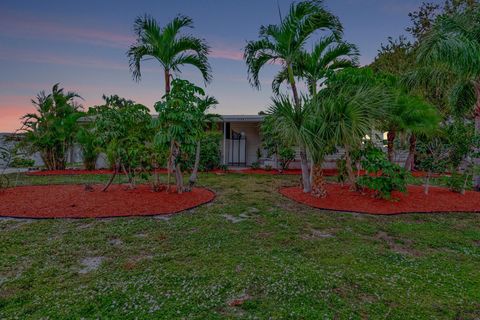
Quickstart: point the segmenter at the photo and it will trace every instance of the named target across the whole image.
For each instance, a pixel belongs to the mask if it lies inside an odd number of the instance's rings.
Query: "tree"
[[[24,138],[19,146],[31,154],[38,152],[48,170],[60,170],[65,169],[66,165],[68,152],[73,146],[77,132],[79,127],[77,121],[82,114],[81,112],[82,106],[76,103],[75,99],[80,97],[76,92],[64,92],[64,89],[59,87],[59,82],[52,87],[52,93],[46,95],[45,91],[41,91],[36,98],[31,100],[36,109],[36,113],[29,113],[22,117],[22,126],[19,131],[24,133]]]
[[[180,67],[186,65],[190,65],[198,69],[201,73],[206,84],[211,81],[211,68],[208,62],[208,54],[211,50],[204,40],[188,35],[179,35],[184,28],[193,28],[193,21],[189,17],[183,16],[177,16],[162,29],[152,17],[146,15],[135,19],[134,28],[137,37],[136,43],[131,46],[127,53],[130,61],[130,67],[134,80],[139,81],[141,78],[141,62],[148,58],[157,60],[162,66],[164,70],[165,86],[165,92],[167,95],[170,91],[170,83],[173,72],[180,72]]]
[[[279,133],[275,131],[274,117],[265,117],[261,125],[261,131],[262,143],[263,147],[266,151],[269,157],[274,155],[276,157],[277,165],[280,165],[280,172],[284,170],[288,169],[289,165],[295,158],[295,151],[292,145],[284,141]]]
[[[103,191],[107,190],[119,172],[123,172],[127,178],[131,188],[135,188],[135,179],[139,170],[143,170],[151,162],[152,152],[148,148],[148,144],[153,138],[153,133],[151,125],[152,119],[148,108],[133,101],[122,98],[116,95],[111,96],[104,96],[105,104],[101,106],[94,107],[96,113],[94,125],[94,131],[96,132],[98,144],[106,154],[110,162],[114,167],[114,172],[109,181],[105,186]]]
[[[388,37],[388,44],[381,44],[381,47],[374,61],[369,66],[376,72],[398,76],[402,76],[415,65],[414,45],[403,36],[398,37],[400,38],[394,40],[392,37]]]
[[[309,90],[310,95],[313,96],[317,93],[319,85],[321,87],[330,75],[345,68],[357,66],[359,52],[357,46],[341,41],[337,41],[335,36],[322,37],[314,46],[312,52],[300,52],[298,60],[293,66],[294,75],[305,80]],[[278,94],[281,83],[288,81],[288,69],[284,68],[275,78],[272,85],[274,92]]]
[[[431,29],[423,38],[418,50],[417,60],[420,66],[411,77],[416,86],[421,86],[425,84],[442,86],[449,79],[449,102],[457,110],[466,110],[475,120],[476,134],[480,134],[480,7],[477,5],[460,13],[440,16]],[[475,190],[480,191],[480,175],[476,175],[474,179]],[[480,165],[480,159],[476,158],[476,163]]]
[[[200,97],[205,95],[204,91],[200,88],[185,80],[175,79],[172,83],[172,89],[169,94],[165,95],[164,99],[155,104],[155,108],[158,113],[158,117],[155,121],[155,144],[161,147],[168,148],[168,160],[167,162],[170,181],[170,174],[175,170],[176,184],[176,192],[181,193],[188,190],[184,189],[182,170],[181,165],[187,156],[194,153],[199,139],[205,129],[199,125],[198,108],[198,104]]]
[[[352,189],[356,188],[352,159],[351,155],[353,151],[361,148],[363,141],[371,132],[374,128],[378,128],[388,109],[384,107],[391,104],[391,96],[380,86],[372,86],[364,76],[370,70],[362,69],[346,69],[330,79],[327,84],[327,88],[320,91],[314,101],[317,106],[313,118],[315,122],[313,131],[318,140],[323,141],[325,146],[336,146],[344,148],[348,180]],[[323,160],[320,154],[315,165],[320,167]],[[314,177],[314,181],[319,179]]]
[[[220,119],[220,115],[207,113],[210,108],[218,104],[218,101],[214,97],[206,96],[206,97],[198,99],[196,103],[195,114],[196,125],[199,129],[194,131],[200,135],[197,138],[195,156],[195,160],[193,169],[189,179],[189,188],[191,189],[195,184],[197,179],[200,162],[201,154],[201,143],[206,134],[205,131],[207,130],[208,126],[214,123],[214,121]]]
[[[308,103],[305,97],[300,108],[295,107],[294,102],[286,95],[280,94],[279,96],[272,98],[272,103],[266,113],[266,117],[264,121],[271,125],[269,129],[273,135],[277,136],[285,145],[289,145],[304,146],[304,152],[306,153],[306,147],[312,144],[313,138],[308,128],[308,121],[312,118],[313,114],[311,104]],[[310,184],[310,180],[308,167],[308,163],[302,161],[302,178],[303,190],[306,194],[311,191]],[[307,175],[307,179],[305,179],[305,170]]]
[[[83,162],[86,170],[94,170],[96,167],[96,163],[101,149],[97,138],[97,134],[95,131],[95,109],[91,108],[90,110],[82,115],[86,121],[81,122],[80,127],[77,133],[76,137],[76,141],[80,146],[82,153]]]
[[[298,115],[302,114],[301,99],[296,85],[294,69],[298,62],[299,56],[304,50],[305,44],[311,37],[314,32],[321,30],[332,32],[338,38],[342,32],[342,27],[338,19],[324,8],[322,1],[314,0],[292,3],[288,13],[281,21],[278,25],[261,26],[259,34],[260,40],[248,42],[245,48],[244,57],[247,65],[250,83],[256,88],[260,88],[259,74],[261,69],[268,63],[281,63],[282,70],[286,70],[288,74],[288,82],[292,90],[295,112]],[[310,192],[309,172],[306,147],[301,140],[299,143],[302,171],[302,179],[305,191]],[[283,96],[278,102],[285,100]]]

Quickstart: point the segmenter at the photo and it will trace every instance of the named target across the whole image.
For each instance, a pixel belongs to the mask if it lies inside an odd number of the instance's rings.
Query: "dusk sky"
[[[242,50],[247,40],[257,39],[259,26],[263,24],[279,23],[277,0],[225,0],[89,1],[51,1],[1,0],[0,8],[0,133],[18,129],[21,115],[34,110],[29,100],[42,90],[49,91],[54,83],[60,82],[62,87],[78,92],[84,99],[81,103],[86,108],[102,102],[102,94],[117,94],[144,104],[151,108],[164,94],[163,74],[160,65],[154,61],[145,62],[142,69],[143,75],[141,82],[133,81],[128,67],[127,48],[134,42],[133,23],[136,17],[146,13],[156,18],[161,26],[180,13],[189,16],[194,19],[195,28],[189,32],[206,40],[212,48],[210,59],[214,80],[206,89],[207,93],[216,97],[220,103],[214,112],[222,114],[256,114],[268,106],[271,94],[270,82],[277,66],[269,66],[261,75],[262,89],[258,91],[250,86],[247,80],[246,66],[242,59]],[[358,45],[361,52],[361,64],[367,64],[373,60],[381,43],[386,41],[388,36],[396,37],[405,33],[404,29],[409,23],[408,13],[416,9],[422,0],[326,0],[326,5],[343,23],[345,40]],[[203,86],[199,73],[191,68],[184,68],[181,77]],[[286,12],[292,0],[279,0],[281,11]]]

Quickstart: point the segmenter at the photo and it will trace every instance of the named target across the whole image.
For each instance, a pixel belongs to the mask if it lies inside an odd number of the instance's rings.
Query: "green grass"
[[[480,217],[474,214],[375,216],[330,212],[312,209],[284,198],[276,192],[279,187],[298,183],[298,177],[288,177],[202,174],[199,183],[216,191],[218,196],[214,202],[164,220],[153,217],[75,220],[0,220],[0,319],[48,318],[171,319],[234,319],[238,318],[263,319],[377,319],[474,319],[480,317]],[[104,182],[109,176],[59,177],[27,177],[20,175],[14,180],[19,184]],[[97,269],[83,271],[82,259],[95,257],[102,261]],[[242,296],[247,298],[242,305],[229,306],[229,302]],[[244,219],[237,223],[230,222],[224,215]]]

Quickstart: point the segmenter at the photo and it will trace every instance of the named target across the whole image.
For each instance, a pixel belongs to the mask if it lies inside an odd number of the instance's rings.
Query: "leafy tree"
[[[177,192],[180,193],[186,191],[183,182],[183,178],[181,164],[186,161],[189,154],[193,154],[196,149],[198,140],[202,135],[204,131],[204,127],[199,125],[202,121],[199,120],[199,107],[198,103],[205,94],[202,89],[185,80],[175,79],[172,83],[172,89],[169,94],[165,95],[164,99],[155,104],[155,108],[158,113],[158,117],[155,122],[155,143],[161,148],[163,147],[168,148],[168,161],[169,181],[171,172],[175,171]]]
[[[38,152],[48,170],[58,170],[65,169],[66,165],[68,152],[73,146],[77,132],[79,127],[77,121],[82,114],[81,111],[82,107],[75,102],[75,98],[80,98],[79,95],[73,92],[65,92],[57,83],[52,88],[52,92],[49,94],[42,90],[32,102],[36,109],[36,113],[29,113],[22,117],[22,125],[20,132],[24,133],[24,138],[21,142],[19,147],[31,154]]]
[[[261,69],[268,63],[280,63],[282,67],[288,73],[288,83],[292,90],[296,118],[303,114],[300,96],[297,87],[294,69],[299,60],[299,57],[307,42],[315,32],[321,30],[333,32],[335,36],[339,37],[342,31],[342,27],[338,19],[324,8],[322,1],[310,0],[291,4],[288,14],[281,21],[278,25],[261,26],[259,34],[260,40],[248,42],[245,48],[244,57],[247,65],[250,83],[256,88],[260,88],[259,74]],[[306,147],[301,138],[299,144],[302,169],[302,180],[305,192],[309,192],[310,188],[309,173]],[[286,108],[288,100],[284,97],[279,98],[281,99],[274,100],[274,104],[278,103]]]
[[[162,28],[158,24],[152,17],[146,16],[136,18],[134,25],[134,29],[137,37],[136,43],[131,46],[127,53],[130,61],[130,68],[134,79],[138,81],[141,79],[141,62],[148,58],[157,60],[162,66],[164,70],[165,86],[165,92],[167,95],[170,91],[170,83],[173,72],[180,72],[180,67],[186,65],[190,65],[198,69],[207,83],[211,81],[211,68],[208,62],[208,54],[210,49],[205,40],[197,38],[191,35],[181,35],[180,32],[186,28],[193,28],[193,21],[189,17],[183,16],[177,16],[172,21]]]
[[[196,102],[196,106],[194,114],[196,126],[199,130],[194,131],[200,135],[196,138],[197,142],[196,145],[195,160],[192,172],[189,179],[189,188],[192,189],[196,182],[201,158],[201,150],[202,140],[206,135],[206,131],[209,125],[213,125],[215,120],[220,119],[220,116],[216,114],[207,113],[209,109],[218,104],[218,101],[213,97],[207,96],[203,98],[198,98]]]
[[[148,144],[153,138],[153,133],[151,125],[152,120],[147,107],[129,100],[128,100],[115,95],[111,96],[104,96],[105,105],[95,107],[96,113],[94,125],[94,130],[97,136],[97,143],[107,155],[107,157],[114,167],[114,172],[111,178],[102,191],[106,191],[113,181],[115,177],[119,172],[123,172],[127,177],[131,188],[135,188],[135,179],[139,171],[150,166],[152,159],[152,151]]]
[[[427,137],[427,139],[422,139],[417,147],[418,159],[418,167],[422,170],[426,172],[424,180],[424,192],[427,196],[429,192],[430,180],[434,173],[443,173],[447,169],[449,161],[448,161],[451,151],[448,146],[438,135],[431,137]]]
[[[414,45],[403,36],[400,36],[398,39],[388,38],[388,44],[381,44],[381,47],[374,61],[370,66],[375,72],[388,74],[396,76],[402,76],[415,65]]]
[[[360,177],[357,182],[361,187],[370,189],[375,191],[375,196],[384,199],[390,199],[393,191],[407,192],[407,182],[408,174],[406,170],[395,164],[390,162],[383,151],[369,144],[364,148],[361,163],[367,174]]]
[[[295,76],[304,79],[308,86],[311,97],[316,94],[319,86],[321,87],[326,79],[332,74],[340,70],[345,68],[357,66],[359,52],[357,46],[341,41],[337,41],[335,36],[322,37],[314,46],[312,52],[300,52],[297,60],[293,67],[293,72]],[[275,78],[272,85],[274,92],[278,94],[281,83],[288,81],[288,69],[284,68]]]
[[[221,144],[223,133],[217,130],[206,130],[203,135],[201,139],[201,145],[199,161],[198,170],[203,171],[208,171],[216,169],[221,167]],[[184,164],[186,168],[193,171],[195,165],[196,155],[197,154],[190,154]],[[195,153],[196,153],[197,149],[196,148]]]
[[[476,134],[480,134],[480,36],[480,6],[476,5],[460,13],[440,16],[431,29],[423,38],[419,46],[417,59],[420,66],[410,77],[410,81],[415,85],[420,87],[425,84],[432,86],[442,86],[447,82],[450,94],[449,101],[457,112],[464,112],[474,118],[475,122]],[[475,189],[480,191],[480,175],[476,175],[474,179]],[[480,165],[480,159],[476,159],[476,163]]]

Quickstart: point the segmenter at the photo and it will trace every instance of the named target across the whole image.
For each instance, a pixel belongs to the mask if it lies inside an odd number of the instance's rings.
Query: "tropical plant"
[[[429,137],[421,140],[417,147],[418,159],[418,167],[422,170],[426,172],[424,180],[424,192],[427,196],[429,192],[430,180],[433,174],[438,173],[444,173],[449,163],[449,158],[451,150],[445,142],[438,136]]]
[[[76,136],[76,141],[79,145],[82,152],[82,157],[84,166],[86,170],[94,170],[96,167],[96,163],[101,150],[99,143],[98,144],[97,134],[94,129],[95,129],[94,123],[95,119],[95,115],[94,108],[91,108],[88,113],[83,114],[87,121],[86,121],[82,122]],[[92,121],[88,121],[88,120],[92,119]]]
[[[260,88],[259,74],[261,69],[268,63],[280,63],[282,68],[281,74],[285,69],[287,73],[288,83],[292,90],[294,104],[294,108],[296,127],[299,128],[299,118],[303,114],[301,98],[298,91],[294,72],[295,66],[299,61],[299,57],[307,42],[311,37],[313,33],[320,30],[332,32],[338,39],[342,32],[342,27],[338,19],[324,8],[322,1],[310,0],[291,4],[288,14],[281,21],[278,25],[261,26],[259,34],[260,40],[248,42],[245,48],[244,57],[247,65],[250,83],[256,88]],[[302,181],[305,192],[310,192],[310,187],[308,163],[306,146],[301,138],[299,144],[302,169]],[[285,106],[279,109],[285,109],[286,103],[290,104],[284,96],[274,102]]]
[[[187,190],[183,185],[182,162],[186,161],[189,154],[193,154],[197,148],[197,144],[204,131],[203,123],[198,116],[199,110],[199,102],[205,94],[202,89],[185,80],[178,79],[174,79],[172,83],[172,90],[165,96],[163,100],[156,103],[155,108],[158,113],[158,117],[155,121],[155,144],[161,147],[168,149],[168,184],[170,184],[170,175],[174,170],[176,179],[176,189],[179,194]]]
[[[282,94],[272,99],[272,103],[267,111],[265,121],[271,125],[270,129],[272,134],[279,138],[285,145],[292,145],[303,146],[303,150],[305,157],[301,162],[302,170],[302,178],[303,190],[306,194],[311,191],[308,163],[306,157],[307,146],[312,144],[313,138],[307,126],[309,120],[313,115],[312,104],[307,103],[307,98],[301,99],[304,101],[300,108],[296,108],[291,100],[288,96]]]
[[[320,91],[316,98],[312,100],[315,112],[311,131],[317,139],[325,144],[323,148],[318,145],[311,147],[313,158],[317,157],[317,175],[321,172],[320,168],[326,151],[333,147],[343,147],[345,154],[345,164],[348,175],[348,180],[352,189],[356,187],[355,182],[356,178],[353,169],[352,152],[360,148],[367,135],[371,134],[372,130],[379,127],[381,121],[385,118],[388,108],[384,107],[391,104],[391,95],[380,86],[372,86],[364,77],[365,70],[357,69],[347,69],[330,78],[327,84],[327,88]],[[321,180],[316,177],[312,180]],[[314,155],[319,152],[318,156]]]
[[[114,172],[102,191],[106,191],[109,187],[118,173],[123,172],[128,179],[130,188],[135,188],[135,180],[138,172],[150,166],[152,157],[152,151],[147,144],[153,140],[153,133],[151,124],[152,120],[147,107],[129,100],[114,95],[112,96],[104,96],[105,104],[101,106],[94,107],[96,111],[94,126],[94,130],[97,136],[97,143],[106,154],[108,159],[114,166]]]
[[[458,112],[463,112],[472,116],[475,120],[476,134],[480,134],[480,5],[476,4],[462,11],[449,15],[443,15],[437,18],[431,29],[425,35],[419,45],[417,60],[420,66],[410,77],[410,81],[416,86],[426,85],[444,87],[446,82],[450,89],[449,103]],[[480,191],[480,175],[476,175],[474,179],[475,190]],[[476,164],[480,165],[480,159],[476,158]]]
[[[222,132],[215,130],[206,130],[204,134],[201,139],[201,146],[199,160],[198,170],[203,171],[209,171],[221,168],[221,141],[223,136]],[[185,167],[193,171],[195,164],[196,158],[196,154],[189,155],[187,160],[185,163]],[[197,149],[195,149],[195,153],[196,153]]]
[[[322,38],[315,44],[311,52],[307,52],[301,51],[293,65],[293,75],[305,80],[309,90],[310,95],[313,96],[317,93],[319,85],[321,87],[330,75],[345,68],[357,66],[359,52],[357,46],[342,41],[338,41],[334,35],[330,35]],[[274,79],[272,85],[274,92],[278,94],[281,84],[288,81],[288,69],[284,67],[277,75]]]
[[[385,199],[391,199],[392,191],[407,192],[407,182],[408,174],[406,170],[399,166],[390,162],[383,151],[370,145],[368,145],[364,150],[361,162],[362,166],[366,171],[366,174],[358,178],[357,182],[362,188],[366,188],[375,191],[375,197]]]
[[[197,130],[194,131],[200,135],[197,138],[195,156],[195,160],[194,164],[193,169],[189,178],[189,189],[193,188],[197,180],[199,167],[201,158],[201,152],[202,140],[206,135],[206,131],[209,125],[213,125],[216,120],[220,119],[220,116],[216,114],[208,113],[209,109],[218,104],[218,102],[215,98],[210,96],[199,98],[195,100],[196,107],[194,110],[195,125]]]
[[[262,144],[263,148],[267,153],[267,157],[275,156],[281,171],[288,169],[289,165],[295,158],[296,153],[292,145],[287,143],[280,137],[278,133],[274,131],[274,117],[265,117],[261,125],[261,130]]]
[[[19,131],[24,135],[19,147],[30,154],[39,153],[47,169],[52,170],[58,170],[65,169],[66,165],[68,152],[73,146],[79,126],[77,121],[82,114],[81,112],[82,106],[76,103],[75,98],[80,98],[80,96],[74,92],[65,92],[57,83],[52,88],[52,92],[49,94],[42,90],[32,102],[36,109],[36,113],[29,113],[22,117],[22,126]]]
[[[204,39],[197,38],[191,35],[181,35],[180,32],[186,28],[193,28],[193,22],[191,18],[184,16],[177,16],[172,21],[162,28],[158,24],[155,19],[147,15],[135,19],[134,28],[137,38],[135,43],[128,50],[127,55],[130,61],[130,67],[134,80],[139,81],[141,78],[141,62],[147,59],[153,59],[158,61],[162,66],[164,70],[165,88],[165,94],[170,93],[170,87],[172,72],[180,72],[180,67],[187,65],[193,66],[200,71],[205,82],[211,82],[211,68],[208,62],[207,56],[210,50]]]

